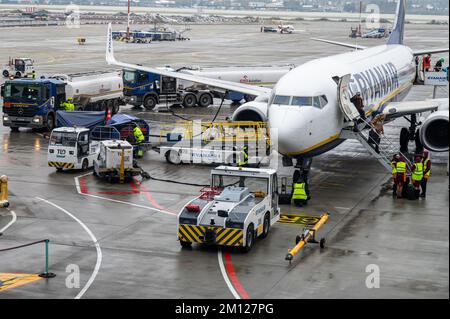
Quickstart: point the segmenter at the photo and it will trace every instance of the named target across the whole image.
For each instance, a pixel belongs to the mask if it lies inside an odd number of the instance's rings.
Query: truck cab
[[[1,86],[1,95],[3,98],[3,125],[9,127],[13,130],[18,130],[19,127],[42,128],[46,128],[50,131],[54,128],[55,122],[55,112],[66,98],[65,89],[65,83],[61,81],[52,79],[16,79],[14,80],[8,80]]]
[[[211,92],[207,90],[186,90],[181,87],[177,79],[153,73],[137,70],[123,69],[124,93],[126,102],[135,106],[143,106],[148,110],[153,110],[159,104],[165,104],[170,105],[177,104],[181,104],[186,107],[194,107],[198,105],[202,107],[207,107],[213,103],[213,96]]]
[[[99,144],[95,142],[91,141],[89,129],[85,128],[62,127],[53,130],[50,137],[47,160],[48,158],[48,165],[55,168],[59,171],[66,169],[80,169],[85,170],[93,166],[94,160],[97,156],[99,152]]]
[[[14,59],[10,59],[8,65],[4,66],[2,72],[3,77],[8,77],[12,76],[16,78],[19,78],[31,76],[33,71],[34,71],[34,61],[30,58],[12,58]]]

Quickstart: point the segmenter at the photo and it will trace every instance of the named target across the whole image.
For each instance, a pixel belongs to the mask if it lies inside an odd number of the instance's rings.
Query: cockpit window
[[[312,106],[313,104],[312,102],[313,98],[311,97],[294,97],[293,96],[292,105],[299,106]]]
[[[273,103],[273,104],[282,105],[289,105],[290,103],[291,97],[289,96],[276,95],[274,100]]]

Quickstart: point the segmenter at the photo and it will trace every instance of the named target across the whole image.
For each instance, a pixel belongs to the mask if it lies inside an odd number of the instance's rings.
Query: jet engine
[[[438,111],[431,114],[423,123],[420,129],[420,139],[425,148],[431,151],[438,152],[449,152],[449,113],[448,109],[443,111]]]
[[[266,122],[267,120],[267,105],[268,105],[267,101],[260,101],[254,100],[256,101],[249,102],[242,105],[233,113],[232,118],[233,121],[245,121]]]

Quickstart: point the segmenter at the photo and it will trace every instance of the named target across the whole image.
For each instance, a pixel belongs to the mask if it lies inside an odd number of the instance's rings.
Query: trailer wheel
[[[8,70],[4,70],[2,74],[5,78],[9,77],[9,74]]]
[[[270,213],[266,213],[264,217],[263,228],[263,233],[261,234],[261,238],[263,238],[263,239],[267,237],[269,233],[270,229]]]
[[[195,95],[196,94],[190,93],[188,94],[186,94],[183,100],[183,106],[188,108],[191,107],[195,107],[195,106],[197,103],[197,99]]]
[[[172,151],[168,151],[165,155],[166,159],[166,161],[171,164],[177,165],[181,164],[181,158],[179,152],[171,150]]]
[[[150,95],[150,96],[145,97],[143,104],[145,108],[146,109],[150,111],[154,109],[156,107],[157,103],[157,101],[155,97]]]
[[[188,242],[182,241],[180,239],[180,245],[184,248],[190,248],[192,246],[192,242]]]
[[[208,93],[203,93],[200,97],[198,103],[200,107],[207,107],[213,104],[213,97]]]
[[[246,236],[246,244],[243,250],[247,253],[248,252],[252,249],[254,242],[254,228],[253,224],[250,224],[247,229]]]
[[[53,114],[48,114],[46,121],[46,129],[50,132],[54,129],[55,125],[54,116]]]

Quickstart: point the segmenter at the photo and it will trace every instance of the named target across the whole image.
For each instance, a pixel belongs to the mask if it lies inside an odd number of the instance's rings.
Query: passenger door
[[[357,109],[354,104],[350,101],[351,97],[350,94],[349,85],[352,75],[348,74],[339,79],[338,86],[338,103],[341,110],[344,114],[345,118],[350,121],[354,121],[360,117],[360,115]]]

